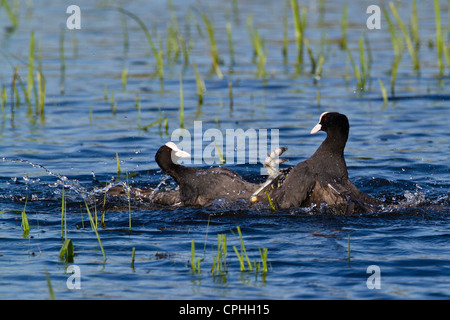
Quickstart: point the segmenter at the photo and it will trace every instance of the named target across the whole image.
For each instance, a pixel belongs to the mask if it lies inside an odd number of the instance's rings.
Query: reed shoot
[[[221,150],[214,139],[214,142],[215,148],[219,156],[220,161],[220,165],[225,164],[226,162],[226,160]]]
[[[230,64],[233,65],[234,65],[235,61],[234,56],[234,50],[233,45],[232,34],[231,23],[228,22],[226,25],[227,34],[229,50],[230,60]]]
[[[127,67],[123,67],[125,68],[123,69],[121,74],[122,88],[123,91],[126,91],[128,75],[128,69]]]
[[[133,247],[132,250],[132,255],[131,264],[131,268],[134,269],[135,255],[135,247]]]
[[[74,253],[74,249],[72,240],[70,239],[65,239],[64,243],[59,252],[58,257],[61,259],[65,258],[65,261],[68,262],[73,262]]]
[[[119,157],[117,152],[116,153],[117,172],[117,174],[118,180],[121,174],[121,170]]]
[[[65,231],[65,233],[64,237],[66,240],[67,236],[67,232],[66,217],[66,207],[65,194],[65,190],[63,185],[62,191],[62,195],[61,212],[61,232],[60,237],[63,238],[63,231]]]
[[[435,19],[436,23],[436,42],[438,58],[439,76],[443,76],[444,72],[443,56],[444,50],[444,40],[443,35],[441,29],[441,24],[440,11],[439,0],[434,0]]]
[[[204,81],[201,79],[196,63],[194,63],[194,68],[195,72],[197,89],[198,101],[200,105],[203,104],[203,94],[206,90]]]
[[[250,39],[253,46],[254,54],[257,59],[257,75],[262,77],[266,74],[265,68],[267,53],[264,46],[264,40],[262,40],[256,27],[253,27],[253,20],[251,14],[247,20],[247,27]]]
[[[52,286],[49,274],[47,270],[45,270],[47,285],[49,292],[49,299],[51,300],[55,300],[54,292]]]
[[[23,235],[25,239],[28,236],[30,228],[29,225],[27,217],[26,212],[27,199],[26,199],[24,208],[21,213],[21,220],[22,218],[21,226],[23,230]]]
[[[263,273],[267,273],[268,272],[267,261],[267,257],[268,249],[266,248],[259,248],[259,250],[263,267]]]
[[[30,96],[34,86],[34,53],[35,49],[34,32],[31,33],[29,48],[28,68],[27,89],[27,94],[28,98]]]
[[[200,273],[201,271],[200,264],[201,260],[198,256],[196,263],[195,256],[195,244],[194,239],[192,239],[191,244],[191,258],[190,262],[191,266],[191,271],[194,273]]]
[[[394,16],[402,32],[409,52],[413,63],[413,67],[414,71],[418,71],[420,68],[419,60],[417,51],[415,50],[410,36],[397,11],[395,6],[393,2],[389,2],[390,9]]]
[[[378,80],[380,87],[384,103],[384,105],[385,107],[388,103],[388,99],[385,87],[381,79],[379,77]]]
[[[60,72],[61,72],[60,81],[60,91],[62,95],[65,91],[65,84],[64,86],[65,80],[65,73],[66,69],[65,56],[65,50],[64,45],[65,39],[64,41],[65,35],[65,28],[62,28],[60,36],[59,46],[59,50],[61,63]]]
[[[211,274],[214,275],[222,275],[226,273],[227,265],[226,266],[227,250],[227,241],[226,234],[218,234],[217,253],[217,254],[213,259],[213,264],[211,270]]]
[[[104,258],[104,261],[106,261],[106,255],[103,248],[100,237],[97,230],[96,223],[94,223],[94,221],[88,205],[86,199],[83,199],[85,203],[91,225],[91,227],[94,231],[95,233]]]
[[[126,15],[132,18],[140,27],[143,31],[149,44],[157,63],[157,73],[161,81],[164,77],[164,69],[163,52],[161,46],[158,51],[154,42],[151,34],[148,29],[144,23],[139,17],[132,13],[122,8],[117,8],[117,10]]]
[[[240,240],[241,247],[240,250],[241,253],[239,253],[235,245],[233,248],[240,262],[240,265],[241,271],[245,271],[244,258],[246,260],[249,271],[252,271],[253,269],[252,265],[247,254],[244,243],[241,231],[239,226],[235,228],[237,229]]]
[[[347,39],[348,19],[348,5],[346,2],[343,6],[343,12],[341,20],[341,31],[342,37],[340,43],[340,45],[341,49],[346,50],[347,50]]]
[[[15,30],[18,26],[18,19],[11,8],[7,0],[2,0],[1,4],[5,9],[10,20],[12,24],[12,28],[10,28],[10,32],[11,31]]]
[[[180,128],[184,128],[184,104],[183,91],[182,78],[182,74],[180,74],[180,87],[179,91],[180,99],[179,116],[179,120]]]
[[[287,11],[286,6],[284,6],[283,11],[283,35],[282,50],[283,60],[285,64],[287,63],[288,59],[288,26]]]
[[[416,0],[412,0],[412,4],[411,21],[411,31],[412,37],[415,47],[416,50],[419,50],[420,46],[419,28],[418,21],[417,7]]]
[[[205,45],[211,58],[212,62],[212,66],[220,80],[224,77],[220,69],[219,65],[221,62],[215,38],[214,29],[211,22],[204,11],[201,15],[207,32],[210,45],[208,46],[204,36],[202,30],[197,22],[196,23],[197,30]]]
[[[290,0],[292,13],[293,15],[295,31],[295,36],[297,47],[297,64],[303,64],[303,46],[304,42],[303,39],[306,26],[306,9],[302,7],[302,13],[300,16],[299,8],[297,0]]]

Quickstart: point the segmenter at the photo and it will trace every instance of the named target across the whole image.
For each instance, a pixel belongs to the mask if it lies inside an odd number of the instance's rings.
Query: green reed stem
[[[263,267],[263,273],[267,273],[268,271],[267,262],[267,258],[268,248],[259,248],[259,250]]]
[[[302,15],[300,15],[299,8],[297,0],[290,0],[294,23],[295,31],[295,36],[297,47],[297,63],[302,65],[303,61],[303,46],[304,42],[303,39],[304,33],[306,26],[306,9],[302,7]]]
[[[26,199],[25,203],[24,208],[21,213],[21,226],[23,230],[24,234],[24,236],[25,238],[28,234],[30,229],[29,224],[26,213],[27,199]]]
[[[152,37],[152,36],[145,24],[139,17],[132,13],[122,8],[116,8],[117,10],[126,15],[132,18],[140,27],[143,31],[149,44],[157,63],[157,73],[162,81],[163,77],[164,79],[164,71],[163,52],[161,46],[159,50],[157,49]]]
[[[198,101],[200,105],[203,104],[203,94],[205,91],[205,84],[203,80],[201,79],[197,66],[197,65],[194,61],[194,64],[193,64],[195,72],[197,89]]]
[[[443,56],[444,48],[444,41],[442,33],[441,26],[440,9],[439,0],[434,0],[435,19],[436,27],[436,41],[438,58],[439,76],[443,76],[444,72]]]
[[[184,106],[183,89],[182,78],[182,74],[180,74],[180,90],[179,88],[180,99],[179,116],[179,120],[180,128],[184,128]]]
[[[91,227],[94,231],[95,233],[104,258],[104,261],[106,261],[106,255],[103,248],[100,237],[97,230],[96,223],[94,223],[94,221],[88,205],[86,199],[83,198],[88,214],[91,225]]]
[[[132,250],[132,255],[131,264],[131,268],[134,269],[135,255],[135,247],[133,247]]]
[[[128,75],[128,68],[126,67],[124,67],[121,74],[122,88],[123,91],[126,91]]]
[[[412,0],[412,4],[411,21],[411,30],[412,38],[414,42],[416,51],[417,50],[419,50],[420,46],[419,28],[418,21],[417,5],[416,0]]]
[[[415,50],[410,36],[398,13],[394,4],[395,3],[389,2],[390,9],[394,16],[402,32],[409,52],[413,63],[413,67],[414,71],[418,71],[420,68],[419,60],[417,51]]]
[[[12,30],[15,30],[18,26],[18,19],[11,8],[7,0],[2,0],[1,4],[5,9],[7,13],[8,17],[12,24]]]
[[[47,284],[48,289],[49,293],[49,299],[51,300],[55,300],[54,292],[52,286],[49,274],[47,270],[45,270],[45,272]]]
[[[62,28],[60,36],[59,45],[59,51],[61,63],[60,72],[61,72],[60,79],[60,92],[63,93],[65,92],[65,84],[64,86],[65,80],[66,67],[65,56],[65,49],[64,45],[65,39],[65,28]]]
[[[34,30],[31,34],[29,46],[28,70],[27,87],[27,93],[28,97],[31,96],[31,93],[33,89],[34,83],[34,55],[35,47],[34,34]]]
[[[384,105],[385,107],[388,103],[388,99],[386,90],[384,85],[381,79],[379,77],[378,80],[380,87],[382,95],[384,101]]]
[[[234,52],[232,36],[232,32],[231,23],[227,22],[226,26],[228,42],[230,59],[230,64],[232,65],[235,63]]]

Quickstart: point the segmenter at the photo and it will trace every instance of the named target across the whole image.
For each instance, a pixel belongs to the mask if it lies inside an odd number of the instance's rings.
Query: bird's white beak
[[[313,129],[312,129],[310,133],[313,134],[314,134],[321,130],[322,127],[323,126],[319,123],[315,125]]]
[[[311,132],[309,133],[314,134],[318,132],[322,129],[322,125],[320,123],[322,119],[323,116],[329,112],[323,112],[320,116],[319,121],[314,127],[311,131]]]

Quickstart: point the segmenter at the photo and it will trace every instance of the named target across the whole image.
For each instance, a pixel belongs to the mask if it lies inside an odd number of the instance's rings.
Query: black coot
[[[333,207],[342,208],[344,212],[348,214],[358,211],[371,211],[373,205],[377,204],[376,200],[361,191],[349,180],[346,163],[344,157],[344,151],[349,133],[349,122],[345,115],[335,112],[325,112],[320,116],[319,123],[312,129],[311,134],[323,131],[327,133],[327,137],[311,157],[292,168],[281,185],[271,190],[270,195],[272,201],[277,208],[302,207],[314,204],[318,205],[325,203]],[[259,198],[264,201],[264,196]]]
[[[177,164],[177,159],[184,157],[190,157],[189,154],[181,150],[172,142],[168,142],[158,150],[155,156],[156,161],[164,173],[168,174],[178,183],[180,191],[180,200],[182,205],[189,206],[208,206],[212,204],[214,200],[224,197],[232,201],[240,199],[249,199],[253,193],[258,189],[258,185],[245,181],[235,172],[229,169],[221,167],[216,167],[208,169],[194,168],[184,166]]]

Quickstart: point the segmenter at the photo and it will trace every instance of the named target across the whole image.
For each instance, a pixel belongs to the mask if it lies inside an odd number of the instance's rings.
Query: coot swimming
[[[257,191],[258,185],[244,180],[235,172],[227,168],[221,167],[216,167],[207,169],[187,167],[178,164],[176,159],[184,157],[190,157],[189,154],[181,150],[173,142],[169,142],[160,147],[155,156],[155,160],[163,172],[171,176],[179,184],[181,203],[186,206],[208,206],[212,204],[214,200],[225,197],[232,201],[236,201],[239,199],[249,199],[253,192]]]
[[[356,211],[371,211],[373,205],[377,204],[376,200],[361,191],[349,180],[346,163],[344,157],[344,151],[349,133],[349,123],[346,115],[335,112],[323,112],[320,117],[318,124],[311,130],[311,134],[323,131],[327,133],[327,137],[313,155],[308,159],[298,164],[289,171],[282,184],[271,189],[269,194],[275,207],[280,209],[294,207],[305,207],[313,204],[320,205],[324,203],[342,210],[345,214],[350,214]],[[266,200],[261,195],[258,200]]]

